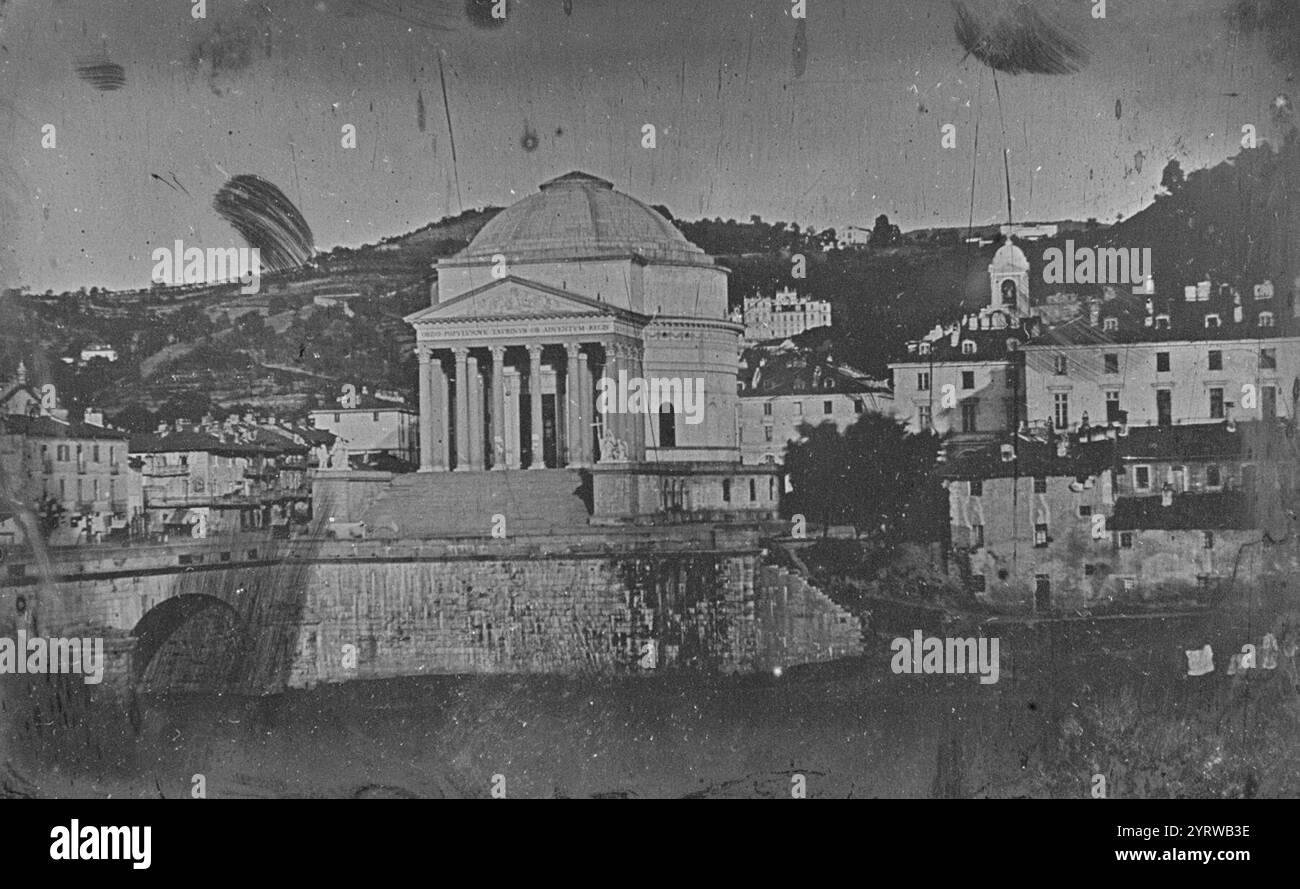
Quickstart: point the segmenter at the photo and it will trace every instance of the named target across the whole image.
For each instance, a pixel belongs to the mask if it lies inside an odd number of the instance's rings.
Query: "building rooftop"
[[[712,266],[712,259],[685,238],[677,228],[661,214],[640,201],[614,189],[611,182],[576,171],[541,184],[539,193],[526,197],[500,212],[480,230],[468,246],[451,261],[467,260],[490,261],[495,254],[502,254],[510,261],[543,261],[553,259],[623,257],[634,254],[645,258]]]

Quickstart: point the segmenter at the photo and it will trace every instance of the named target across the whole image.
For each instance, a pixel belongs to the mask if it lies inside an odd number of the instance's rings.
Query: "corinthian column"
[[[430,472],[434,470],[434,459],[435,445],[433,432],[434,424],[434,405],[431,362],[431,350],[424,346],[417,346],[418,368],[419,408],[420,472]]]
[[[530,378],[529,383],[530,397],[532,458],[529,469],[544,469],[544,432],[543,428],[541,364],[543,345],[528,345],[530,359]]]
[[[454,349],[456,377],[455,384],[456,446],[455,471],[467,471],[470,467],[469,405],[470,389],[468,362],[469,348],[459,347]]]
[[[582,454],[580,424],[581,419],[580,410],[581,399],[579,377],[579,361],[580,343],[565,343],[567,364],[564,388],[565,396],[566,462],[569,467],[582,465]]]
[[[468,409],[469,423],[469,469],[481,471],[484,467],[484,413],[483,382],[476,357],[470,356],[467,361],[469,385],[468,389],[469,401]]]
[[[589,466],[593,458],[593,430],[592,426],[594,401],[591,372],[586,352],[578,351],[578,373],[576,382],[578,387],[578,425],[580,456],[579,466]]]
[[[491,380],[491,405],[490,432],[492,444],[492,470],[504,470],[506,466],[505,435],[505,397],[504,392],[505,346],[494,346],[490,349],[492,357]]]

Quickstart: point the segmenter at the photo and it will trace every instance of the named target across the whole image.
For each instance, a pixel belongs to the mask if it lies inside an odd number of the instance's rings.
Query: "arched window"
[[[676,414],[672,403],[665,403],[660,405],[659,422],[659,446],[665,448],[676,447]]]
[[[1274,314],[1271,312],[1265,311],[1258,314],[1258,327],[1274,327]]]
[[[974,355],[976,352],[976,345],[974,341],[970,340],[963,340],[961,346],[961,351],[963,355]]]

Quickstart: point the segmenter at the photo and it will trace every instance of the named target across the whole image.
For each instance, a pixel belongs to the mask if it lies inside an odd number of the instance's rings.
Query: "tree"
[[[35,511],[41,533],[47,539],[59,526],[60,520],[66,511],[58,499],[53,494],[44,496],[35,503]]]
[[[886,214],[882,214],[876,218],[875,223],[869,238],[869,245],[875,247],[887,247],[897,244],[901,239],[901,232],[898,226],[891,224]]]
[[[825,524],[851,522],[872,541],[891,546],[904,540],[919,542],[940,539],[940,529],[947,520],[943,490],[934,471],[939,439],[931,433],[908,435],[905,426],[887,415],[869,412],[863,414],[841,434],[831,422],[814,427],[805,423],[799,427],[801,439],[788,446],[786,460],[793,492],[789,500],[791,512],[802,511]]]
[[[1166,165],[1163,171],[1160,185],[1171,195],[1177,194],[1185,185],[1185,176],[1178,159],[1171,159]]]

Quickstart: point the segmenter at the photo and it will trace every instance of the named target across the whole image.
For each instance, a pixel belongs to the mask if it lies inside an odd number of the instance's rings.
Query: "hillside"
[[[155,420],[245,406],[293,414],[334,398],[343,382],[414,393],[413,333],[400,318],[427,303],[434,262],[461,249],[498,210],[470,210],[377,244],[331,250],[291,273],[263,276],[261,293],[244,297],[235,285],[38,295],[10,292],[0,295],[0,379],[9,378],[21,358],[35,381],[55,381],[64,404],[73,409],[95,405],[145,427]],[[686,236],[732,271],[728,290],[733,306],[750,294],[790,287],[833,303],[835,356],[879,377],[907,340],[982,304],[988,293],[986,268],[995,247],[967,245],[955,230],[911,233],[886,246],[833,249],[836,235],[754,217],[749,220],[673,220]],[[1300,268],[1300,139],[1276,151],[1264,146],[1169,182],[1168,191],[1130,219],[1111,226],[1078,226],[1056,238],[1036,240],[1025,248],[1035,269],[1030,296],[1037,302],[1056,289],[1041,282],[1042,251],[1071,239],[1078,246],[1152,247],[1158,291],[1169,294],[1205,277],[1246,286],[1269,277],[1286,293]],[[94,342],[117,348],[118,362],[64,363]],[[806,258],[806,277],[793,278],[796,254]]]

